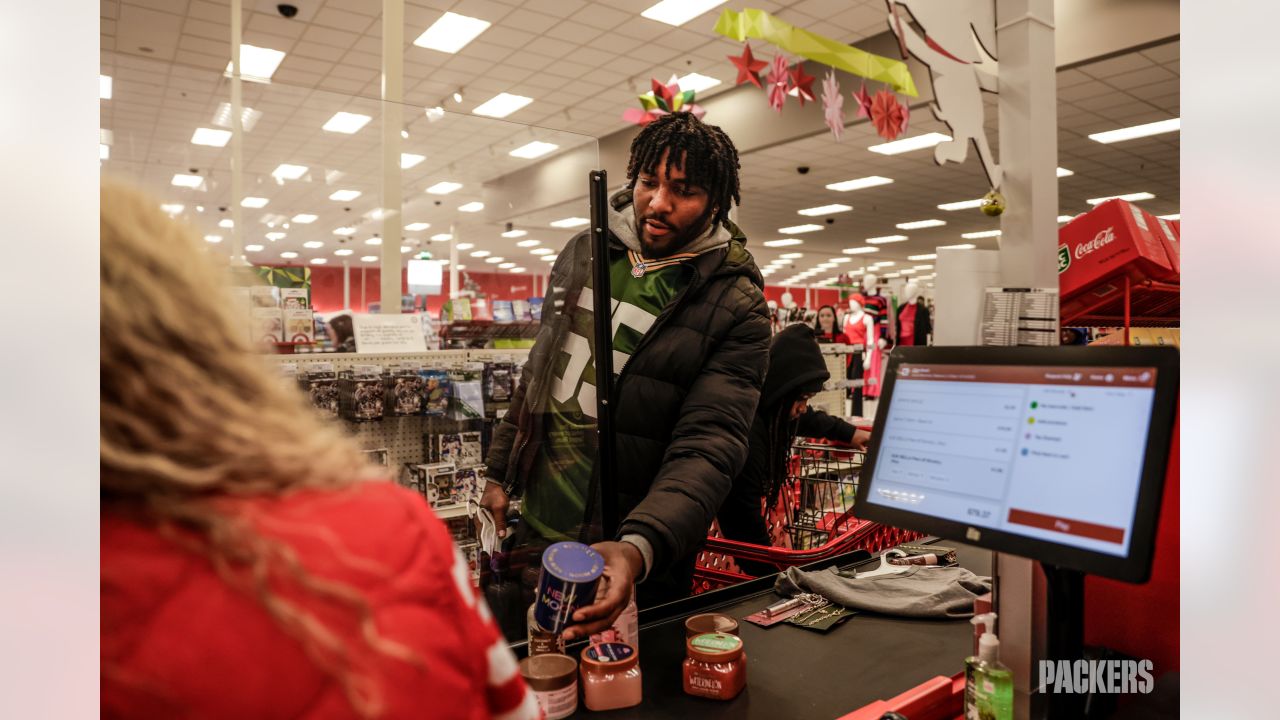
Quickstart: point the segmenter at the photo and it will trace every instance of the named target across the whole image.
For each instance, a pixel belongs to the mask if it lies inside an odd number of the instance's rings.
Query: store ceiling
[[[557,0],[518,2],[407,0],[405,43],[414,39],[446,9],[495,23],[456,56],[407,45],[405,60],[405,152],[426,155],[426,161],[404,172],[405,223],[431,222],[430,230],[406,233],[410,245],[447,255],[447,244],[428,239],[454,224],[465,241],[534,270],[546,267],[515,242],[534,238],[556,248],[575,231],[548,228],[548,221],[587,213],[581,201],[523,216],[503,217],[492,209],[470,216],[456,207],[481,198],[481,186],[536,161],[511,158],[506,152],[535,139],[572,149],[627,127],[619,116],[649,79],[696,71],[727,82],[704,94],[730,89],[729,55],[739,45],[692,28],[710,24],[714,11],[676,29],[638,16],[650,2]],[[333,250],[352,246],[351,260],[378,252],[364,243],[381,225],[366,214],[379,206],[380,113],[380,3],[373,0],[299,0],[300,16],[286,21],[275,12],[275,2],[246,0],[244,42],[287,52],[270,85],[245,83],[245,104],[264,114],[245,139],[246,195],[269,199],[264,209],[244,209],[247,242],[265,246],[249,258],[256,263],[278,262],[283,250],[340,262]],[[215,224],[230,195],[229,149],[191,145],[194,128],[211,126],[217,106],[228,100],[226,2],[199,0],[107,0],[102,3],[102,72],[113,77],[113,99],[102,101],[102,127],[113,132],[111,155],[103,171],[140,181],[166,202],[184,204],[183,216],[207,234],[228,235]],[[805,270],[874,235],[906,234],[910,239],[853,259],[897,260],[957,242],[996,248],[997,239],[962,240],[960,234],[997,228],[999,223],[975,210],[945,212],[937,204],[981,197],[987,186],[975,158],[961,165],[935,166],[930,149],[886,157],[865,150],[879,139],[865,122],[847,127],[842,143],[816,127],[814,136],[743,155],[741,225],[758,241],[779,238],[778,228],[817,220],[796,214],[799,209],[839,202],[854,206],[821,232],[802,235],[803,246],[775,250],[751,244],[762,264],[786,252],[804,252],[794,269]],[[1156,195],[1142,206],[1158,214],[1178,212],[1179,136],[1175,133],[1109,145],[1090,141],[1087,134],[1179,116],[1177,41],[1058,72],[1060,165],[1076,173],[1059,180],[1061,214],[1084,212],[1087,198],[1142,191]],[[751,3],[800,26],[815,27],[850,43],[884,32],[882,0],[810,0],[788,3]],[[535,101],[503,121],[470,115],[469,110],[501,91],[524,95]],[[353,136],[324,132],[320,127],[337,111],[362,113],[375,119]],[[894,178],[894,184],[846,193],[825,190],[827,183],[870,175]],[[300,213],[319,215],[309,226],[292,223],[285,237],[270,242],[263,218],[281,220]],[[169,178],[192,167],[208,178],[202,191],[174,188]],[[922,107],[913,112],[910,135],[946,129]],[[301,180],[278,183],[270,174],[281,162],[309,167]],[[944,228],[898,231],[894,224],[931,218],[946,220]],[[440,197],[422,191],[442,179],[463,183],[463,189]],[[531,234],[518,240],[499,237],[502,226],[485,220],[511,221]],[[432,124],[421,111],[442,101],[451,114]],[[327,199],[335,189],[360,189],[362,197],[347,203]],[[332,230],[351,226],[358,230],[346,244]],[[994,134],[996,101],[990,97],[987,120]],[[495,269],[471,259],[469,269]],[[461,88],[462,104],[446,98]]]

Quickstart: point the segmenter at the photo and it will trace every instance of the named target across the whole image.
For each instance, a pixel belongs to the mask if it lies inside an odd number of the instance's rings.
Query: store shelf
[[[443,520],[459,517],[464,517],[469,515],[468,508],[465,504],[458,504],[449,506],[433,507],[432,510],[437,517]]]
[[[1134,282],[1126,280],[1128,300],[1124,287],[1061,317],[1061,325],[1065,327],[1174,327],[1180,324],[1180,285],[1153,281]]]
[[[485,320],[473,320],[452,322],[442,327],[440,333],[446,342],[460,341],[468,343],[504,339],[519,339],[530,340],[535,338],[541,321],[523,321],[502,323]]]

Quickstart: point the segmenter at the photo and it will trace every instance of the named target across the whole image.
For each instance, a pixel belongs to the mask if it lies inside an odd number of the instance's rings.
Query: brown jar
[[[746,659],[741,638],[725,633],[707,633],[686,639],[687,657],[683,665],[683,689],[688,694],[718,700],[731,700],[744,689],[746,682]]]
[[[688,617],[685,622],[686,639],[692,638],[698,635],[709,633],[722,633],[734,635],[738,635],[738,622],[733,617],[717,613],[704,613]]]

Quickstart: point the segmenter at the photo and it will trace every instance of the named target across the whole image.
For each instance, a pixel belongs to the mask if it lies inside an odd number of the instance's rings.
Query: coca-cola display
[[[1078,307],[1083,307],[1102,297],[1122,291],[1124,276],[1139,282],[1150,280],[1178,283],[1178,272],[1167,251],[1162,229],[1153,217],[1124,200],[1114,199],[1101,203],[1089,212],[1076,217],[1059,229],[1058,268],[1062,315],[1069,316]]]

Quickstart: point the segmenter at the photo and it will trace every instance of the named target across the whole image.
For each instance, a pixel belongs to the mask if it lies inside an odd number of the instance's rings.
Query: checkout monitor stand
[[[1063,660],[1072,662],[1084,659],[1084,572],[1040,562],[1046,581],[1046,623],[1045,654],[1047,659],[1053,661]],[[1077,720],[1086,716],[1085,709],[1089,694],[1065,693],[1046,693],[1044,688],[1038,688],[1032,700],[1039,696],[1044,708],[1037,716],[1052,720]]]

